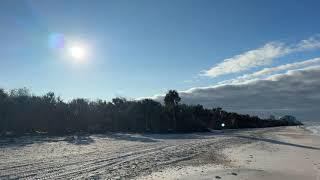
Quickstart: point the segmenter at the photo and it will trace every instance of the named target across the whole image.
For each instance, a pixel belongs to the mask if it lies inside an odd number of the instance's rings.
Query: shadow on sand
[[[213,133],[207,132],[209,133],[166,133],[168,134],[162,133],[164,134],[147,133],[139,134],[140,133],[135,134],[125,133],[117,133],[103,134],[93,135],[100,138],[108,138],[117,140],[132,141],[147,142],[145,143],[152,142],[158,142],[164,140],[170,140],[189,139],[207,139],[216,138],[213,136],[220,135],[217,133]],[[219,134],[223,136],[223,133]]]
[[[133,134],[129,134],[115,133],[117,134],[112,134],[107,137],[118,140],[132,141],[145,142],[157,142],[159,141],[152,138],[146,137],[145,137],[141,135],[137,134],[138,135]]]
[[[65,142],[66,141],[69,143],[77,145],[87,145],[95,142],[94,139],[93,139],[88,135],[83,135],[79,136],[72,136],[65,138]]]
[[[253,140],[266,142],[274,144],[285,145],[289,146],[302,148],[316,150],[320,150],[320,148],[318,147],[307,146],[298,144],[290,143],[276,140],[264,138],[254,137],[248,136],[244,136],[238,135],[240,136],[236,136],[236,137],[248,139]]]

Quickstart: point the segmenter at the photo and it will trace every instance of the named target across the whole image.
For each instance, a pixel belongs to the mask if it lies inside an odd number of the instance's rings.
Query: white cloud
[[[320,43],[319,36],[320,38],[319,34],[318,36],[310,37],[309,39],[303,40],[298,44],[296,50],[299,51],[307,50],[312,49],[316,49],[320,48]]]
[[[299,69],[307,67],[316,65],[320,65],[320,58],[313,58],[315,59],[311,59],[303,61],[287,64],[282,65],[274,67],[269,68],[265,68],[259,71],[255,72],[251,74],[246,74],[238,77],[234,79],[223,81],[219,83],[220,85],[223,84],[233,84],[242,83],[254,80],[260,79],[273,74],[278,73],[285,71]]]
[[[207,107],[215,107],[219,106],[230,111],[260,115],[276,113],[281,114],[293,114],[304,120],[319,120],[315,118],[320,110],[320,65],[316,66],[310,66],[300,69],[290,70],[284,73],[279,74],[275,74],[263,79],[248,81],[238,84],[228,84],[202,88],[194,88],[188,91],[180,92],[183,103],[192,104],[201,104]]]
[[[224,60],[208,70],[203,71],[201,74],[203,76],[213,77],[217,77],[222,75],[234,73],[241,72],[248,70],[254,67],[262,66],[270,64],[274,61],[273,60],[280,57],[294,52],[298,52],[308,50],[316,49],[320,48],[320,41],[318,37],[319,36],[315,36],[305,40],[303,40],[297,44],[287,45],[284,43],[274,42],[268,43],[262,47],[257,49],[251,50],[235,56]]]
[[[233,79],[221,82],[215,85],[204,87],[196,87],[183,91],[179,91],[183,103],[192,104],[201,104],[207,107],[216,107],[220,106],[229,111],[259,115],[267,115],[274,114],[278,115],[289,114],[295,115],[302,120],[318,120],[318,113],[320,109],[320,57],[316,58],[262,69],[250,74],[245,74]],[[203,76],[215,77],[227,74],[241,72],[248,70],[254,67],[262,66],[271,64],[274,59],[295,52],[299,52],[316,49],[320,49],[320,36],[316,36],[308,39],[303,40],[296,44],[287,45],[287,44],[276,42],[269,43],[258,49],[248,51],[241,54],[225,60],[208,70],[203,72]],[[165,95],[156,95],[151,98],[161,101]]]
[[[254,114],[261,116],[267,116],[271,114],[279,115],[288,114],[296,115],[299,118],[303,120],[317,120],[318,114],[320,110],[320,58],[316,58],[289,64],[282,65],[275,67],[263,69],[254,73],[245,75],[235,79],[216,85],[204,87],[197,87],[189,89],[185,91],[179,91],[183,103],[192,104],[201,104],[207,107],[222,107],[227,110],[242,113]],[[151,98],[161,101],[163,100],[164,95],[157,95]]]

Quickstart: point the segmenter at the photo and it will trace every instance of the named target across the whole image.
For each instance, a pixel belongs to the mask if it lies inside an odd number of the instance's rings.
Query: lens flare
[[[51,33],[48,37],[48,45],[50,49],[55,53],[53,54],[59,55],[61,58],[69,61],[76,64],[81,64],[87,61],[88,60],[89,52],[89,45],[80,39],[70,38],[71,37],[66,38],[63,34],[59,33]]]

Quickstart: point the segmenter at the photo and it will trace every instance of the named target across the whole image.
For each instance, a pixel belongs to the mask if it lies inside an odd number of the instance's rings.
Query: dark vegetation
[[[192,105],[178,104],[181,99],[176,91],[170,90],[164,98],[164,105],[151,99],[146,99],[135,101],[130,101],[123,98],[114,98],[110,103],[102,100],[90,101],[83,99],[75,99],[67,103],[60,98],[56,97],[54,93],[50,92],[43,96],[32,96],[26,88],[12,90],[8,93],[0,89],[0,135],[5,135],[12,134],[16,135],[45,133],[54,135],[80,132],[99,133],[109,131],[136,132],[154,132],[158,133],[165,132],[185,132],[206,131],[209,129],[222,129],[221,124],[224,123],[226,128],[254,128],[278,126],[296,125],[300,123],[287,118],[279,120],[269,119],[261,119],[255,116],[243,115],[225,111],[220,108],[207,109],[200,105]]]

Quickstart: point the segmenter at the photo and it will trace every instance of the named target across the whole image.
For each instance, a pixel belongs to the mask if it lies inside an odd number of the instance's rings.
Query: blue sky
[[[318,43],[320,28],[319,1],[275,1],[256,1],[250,0],[242,1],[234,0],[222,1],[200,0],[164,0],[160,1],[148,0],[127,1],[121,0],[69,1],[27,1],[1,0],[0,8],[0,87],[7,89],[26,87],[30,88],[32,92],[39,95],[52,91],[66,99],[77,97],[110,99],[116,96],[122,96],[132,98],[151,96],[163,93],[168,89],[187,90],[191,88],[211,86],[223,81],[234,79],[244,74],[250,74],[267,67],[273,67],[319,57],[320,53],[317,47],[281,53],[262,65],[247,68],[238,72],[228,73],[223,72],[220,76],[202,74],[227,59],[264,47],[267,43],[276,43],[272,48],[285,48],[297,49],[303,40],[310,40],[314,43]],[[49,47],[48,40],[51,34],[62,34],[65,39],[73,41],[80,41],[90,48],[90,55],[84,64],[75,64],[67,57]]]

